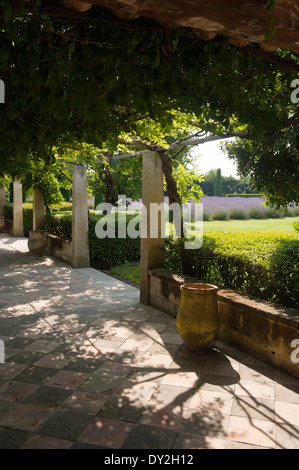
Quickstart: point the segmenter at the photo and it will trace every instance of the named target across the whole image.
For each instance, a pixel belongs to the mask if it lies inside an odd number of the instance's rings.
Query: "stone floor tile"
[[[70,371],[81,372],[86,373],[90,373],[90,374],[100,367],[100,366],[106,359],[107,358],[103,356],[99,357],[87,357],[73,356],[64,368]]]
[[[34,341],[32,338],[16,337],[13,338],[5,342],[5,348],[12,348],[19,349],[23,349],[26,347],[31,345]]]
[[[72,443],[71,449],[82,450],[82,449],[87,450],[91,450],[108,449],[105,447],[97,446],[78,441],[76,441]]]
[[[126,380],[133,381],[137,383],[144,382],[155,382],[156,384],[160,384],[165,375],[165,371],[158,370],[154,370],[143,368],[132,368],[132,370],[128,376],[127,376]]]
[[[159,384],[157,387],[149,403],[150,405],[165,406],[180,406],[181,408],[189,406],[190,401],[193,396],[195,392],[195,389],[177,386]]]
[[[14,377],[15,381],[28,383],[35,384],[42,384],[44,383],[52,377],[57,371],[56,369],[52,369],[47,367],[42,367],[28,366],[24,371]]]
[[[158,385],[157,383],[151,381],[149,382],[136,382],[132,380],[126,380],[115,390],[114,394],[126,397],[129,401],[133,402],[137,400],[149,401],[150,400]]]
[[[70,389],[75,390],[87,380],[90,374],[84,373],[76,372],[65,370],[61,370],[49,379],[46,383],[46,385],[56,387],[61,387],[65,389]]]
[[[191,371],[181,371],[180,370],[173,372],[169,372],[165,374],[161,381],[161,384],[171,385],[175,385],[183,387],[192,388],[196,387],[198,383],[199,379],[199,374],[196,373]]]
[[[175,430],[179,431],[182,421],[182,408],[179,406],[167,406],[163,407],[155,406],[148,406],[144,411],[139,421],[141,424],[161,427],[167,429]]]
[[[27,364],[19,364],[4,362],[6,363],[0,363],[0,378],[3,379],[10,380],[12,379],[21,372],[27,368]]]
[[[215,391],[221,393],[228,393],[232,394],[235,392],[236,386],[238,382],[238,377],[232,377],[224,376],[209,374],[200,373],[199,380],[197,387],[198,389],[205,390]]]
[[[192,433],[196,435],[214,437],[225,439],[227,435],[227,432],[230,418],[229,415],[223,414],[218,408],[208,405],[199,409],[183,409],[183,418],[182,422],[181,431],[187,433]]]
[[[172,362],[173,361],[173,357],[169,354],[157,354],[150,352],[146,352],[142,357],[137,363],[137,366],[149,368],[148,367],[156,368],[157,369],[164,368],[168,368]]]
[[[181,345],[183,344],[183,340],[182,339],[179,335],[178,333],[170,333],[162,332],[160,335],[160,339],[163,345],[164,344],[174,344]]]
[[[275,413],[274,408],[275,403],[274,400],[268,399],[258,398],[247,396],[234,395],[233,402],[231,413],[234,416],[240,416],[259,419],[263,419],[270,420],[274,421],[274,417]]]
[[[42,358],[44,355],[44,353],[33,351],[22,349],[24,350],[20,350],[14,354],[13,358],[10,359],[9,362],[13,362],[19,364],[24,364],[31,365],[35,362]]]
[[[118,363],[114,361],[113,361],[108,360],[102,363],[99,368],[95,370],[94,374],[97,375],[106,376],[121,377],[125,378],[132,370],[132,366],[121,363]]]
[[[297,378],[297,382],[296,384],[290,383],[274,383],[274,390],[275,400],[287,402],[292,403],[297,403],[298,406],[299,404],[299,382]]]
[[[155,322],[157,323],[146,321],[145,322],[140,324],[139,326],[139,330],[144,332],[155,333],[162,333],[164,330],[165,332],[167,327],[168,328],[167,324],[163,323]]]
[[[287,423],[279,423],[281,422],[275,424],[275,444],[276,444],[275,448],[280,449],[299,449],[299,426],[295,426]]]
[[[0,423],[4,426],[16,429],[27,431],[34,431],[44,422],[48,419],[51,414],[52,414],[53,410],[49,408],[32,405],[20,404],[18,406],[11,410],[5,415],[1,419]]]
[[[76,391],[71,394],[61,406],[62,409],[64,409],[75,412],[82,413],[89,415],[96,415],[103,406],[109,397],[98,393],[87,392],[83,391]]]
[[[250,366],[244,364],[240,364],[239,369],[239,373],[243,380],[244,379],[253,379],[263,383],[272,382],[274,378],[274,368],[269,365],[266,364]]]
[[[202,372],[206,374],[218,375],[228,377],[238,377],[238,371],[239,365],[235,363],[231,363],[231,362],[227,360],[226,361],[220,360],[222,361],[212,360],[208,359],[204,367],[203,368]]]
[[[147,406],[147,401],[137,400],[131,400],[126,396],[110,396],[104,405],[101,409],[97,414],[98,416],[108,418],[121,420],[134,423],[138,422],[139,419],[143,411]]]
[[[149,426],[142,424],[137,424],[131,431],[121,449],[172,449],[178,433],[171,430],[153,426]]]
[[[122,382],[124,380],[123,376],[119,376],[105,375],[104,376],[94,373],[85,381],[83,385],[80,386],[80,390],[82,390],[99,393],[109,395],[113,393],[118,387]]]
[[[16,362],[15,357],[15,355],[21,350],[17,349],[9,348],[5,347],[5,362]]]
[[[210,391],[208,390],[197,390],[192,397],[189,404],[189,408],[197,409],[200,410],[204,410],[208,408],[212,411],[212,410],[216,413],[224,414],[229,415],[231,411],[233,402],[233,396],[229,394]]]
[[[62,353],[51,353],[44,356],[34,363],[34,366],[45,367],[57,369],[61,369],[67,365],[71,360],[73,358],[67,356]]]
[[[138,334],[134,333],[134,334],[130,336],[130,338],[125,340],[119,349],[123,350],[136,351],[146,352],[154,342],[154,340],[146,335],[142,334]]]
[[[278,423],[287,423],[292,425],[299,426],[299,408],[298,404],[286,402],[279,401],[275,401],[275,421]]]
[[[48,406],[54,408],[56,408],[67,399],[67,397],[71,394],[72,390],[68,389],[66,390],[62,388],[56,387],[50,387],[45,385],[41,385],[41,386],[23,400],[22,403],[40,406]]]
[[[47,436],[36,435],[33,435],[19,448],[24,449],[68,449],[72,447],[73,441],[66,440]]]
[[[133,424],[124,422],[124,421],[101,417],[95,417],[86,428],[80,435],[78,439],[80,441],[89,444],[117,449],[121,448],[127,437],[134,426]]]
[[[0,391],[0,399],[6,401],[17,403],[21,402],[29,396],[38,389],[38,385],[18,382],[7,382],[1,386]]]
[[[154,342],[150,347],[147,352],[149,353],[158,354],[163,354],[170,355],[174,357],[176,356],[180,349],[180,345],[178,344],[169,344],[171,343],[164,344],[156,342]]]
[[[126,364],[135,365],[142,356],[146,353],[143,351],[133,351],[122,349],[119,348],[109,355],[109,360],[119,362]]]
[[[122,338],[127,339],[135,333],[135,328],[128,322],[122,322],[124,323],[118,322],[120,323],[117,323],[109,329],[107,330],[106,335],[109,336],[117,338]]]
[[[28,349],[38,351],[45,353],[49,353],[50,352],[59,346],[60,343],[56,341],[51,341],[40,339],[35,341],[26,347],[25,349]]]
[[[206,357],[198,357],[198,358],[179,356],[175,356],[174,359],[169,368],[170,370],[175,369],[186,371],[194,372],[200,374],[201,374],[204,366],[206,362]]]
[[[186,450],[193,449],[226,449],[226,443],[225,439],[215,438],[217,437],[201,436],[195,436],[191,433],[179,433],[177,438],[175,442],[174,449],[182,449]],[[185,454],[185,462],[191,461],[193,460],[188,460],[188,456]]]
[[[227,440],[226,441],[225,449],[236,450],[264,450],[271,449],[274,447],[267,447],[251,444],[247,444],[242,442]]]
[[[262,447],[275,448],[275,425],[272,421],[266,420],[257,419],[253,419],[246,417],[231,416],[228,429],[227,439],[244,443],[262,446]]]
[[[7,449],[5,450],[13,449],[17,449],[21,447],[28,438],[30,434],[28,431],[23,431],[5,427],[0,426],[0,449]]]
[[[253,379],[241,379],[236,385],[235,391],[236,395],[245,396],[256,398],[261,398],[270,400],[274,400],[274,382],[268,383],[260,383]]]
[[[41,425],[38,429],[39,434],[53,437],[68,440],[76,440],[90,422],[91,421],[91,417],[85,414],[77,413],[61,410],[57,410],[48,418],[46,422]]]

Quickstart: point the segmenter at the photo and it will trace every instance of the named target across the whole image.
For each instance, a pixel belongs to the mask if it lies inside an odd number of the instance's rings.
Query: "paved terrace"
[[[191,352],[185,347],[177,333],[174,319],[161,311],[140,304],[138,289],[93,269],[75,269],[56,259],[49,257],[36,258],[27,252],[27,238],[15,238],[0,233],[0,337],[5,345],[5,362],[0,364],[0,448],[45,449],[103,448],[108,449],[176,449],[299,448],[299,381],[223,343],[216,342],[214,348],[200,353]]]

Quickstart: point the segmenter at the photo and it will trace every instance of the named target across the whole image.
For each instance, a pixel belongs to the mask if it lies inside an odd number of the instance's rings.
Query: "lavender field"
[[[280,212],[270,207],[266,207],[262,198],[258,197],[215,197],[217,196],[212,197],[204,196],[200,201],[203,205],[204,220],[210,220],[247,219],[251,218],[255,219],[266,218],[277,218],[285,216],[291,217],[295,217],[299,215],[299,207],[288,207],[287,213]]]
[[[299,207],[288,207],[287,213],[280,212],[270,207],[266,207],[262,198],[258,197],[231,197],[203,196],[200,201],[203,205],[203,217],[204,221],[215,220],[226,220],[233,219],[237,220],[256,219],[291,217],[299,216]],[[128,199],[130,203],[128,210],[140,210],[142,206],[142,201],[132,201]],[[165,196],[165,202],[168,203],[168,198]],[[192,204],[195,204],[191,201]]]

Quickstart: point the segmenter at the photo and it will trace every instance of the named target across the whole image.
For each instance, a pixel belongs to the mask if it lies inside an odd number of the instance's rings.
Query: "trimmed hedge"
[[[166,239],[166,260],[165,264],[167,268],[195,277],[203,281],[212,283],[221,287],[230,288],[239,292],[248,294],[264,300],[274,301],[288,307],[299,309],[299,237],[295,235],[282,235],[275,233],[241,233],[233,232],[223,233],[203,235],[203,243],[201,248],[194,250],[184,250],[183,239]]]
[[[64,238],[71,239],[72,237],[72,211],[68,211],[64,210],[63,212],[51,213],[45,213],[45,230],[50,233],[57,235]]]
[[[32,230],[33,226],[33,204],[31,203],[23,203],[23,220],[24,232],[24,236],[27,237],[29,236],[29,230]],[[5,207],[5,218],[10,219],[8,220],[13,220],[13,203],[6,202]]]
[[[96,224],[103,216],[95,213],[94,211],[90,211],[89,216],[89,225],[88,234],[91,266],[97,269],[109,269],[111,266],[120,264],[126,261],[132,261],[140,258],[140,238],[133,239],[129,238],[118,238],[118,213],[115,214],[115,238],[109,238],[99,239],[96,234]],[[46,214],[46,218],[45,229],[50,233],[66,238],[71,239],[72,235],[72,211],[65,211],[60,213]],[[133,214],[127,214],[126,225],[136,216]]]
[[[240,194],[226,194],[225,197],[244,197],[242,198],[262,197],[262,195],[260,194],[250,194],[242,193]]]
[[[101,216],[91,213],[90,216],[88,236],[89,238],[90,260],[91,266],[97,269],[108,269],[112,266],[121,264],[127,261],[132,261],[140,259],[140,238],[118,238],[118,213],[115,214],[115,238],[107,238],[99,239],[96,234],[96,225]],[[135,214],[127,214],[126,221],[126,227],[130,221],[135,218]]]
[[[70,202],[64,201],[66,202],[62,202],[57,205],[52,205],[50,208],[51,212],[57,212],[72,211],[72,202]]]

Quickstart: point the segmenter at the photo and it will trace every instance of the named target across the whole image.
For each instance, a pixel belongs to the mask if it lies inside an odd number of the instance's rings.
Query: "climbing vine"
[[[0,0],[3,13],[0,19],[0,77],[6,84],[6,103],[0,107],[1,175],[8,174],[12,177],[24,177],[28,167],[42,160],[46,169],[51,169],[65,148],[78,142],[115,152],[118,148],[120,135],[137,136],[167,146],[160,136],[167,135],[178,114],[198,124],[204,131],[213,133],[243,131],[249,136],[261,137],[282,130],[290,119],[296,120],[299,112],[289,98],[289,84],[297,76],[296,71],[257,57],[248,50],[244,51],[236,49],[225,40],[205,42],[189,31],[179,29],[167,30],[146,19],[135,22],[107,21],[104,8],[93,8],[90,21],[80,22],[42,15],[39,11],[40,1],[24,2],[21,11],[15,12],[10,1]],[[276,58],[298,64],[298,59],[291,51],[276,51]],[[152,133],[151,122],[160,126],[161,132],[158,138]],[[267,1],[266,7],[272,8],[272,2]]]

